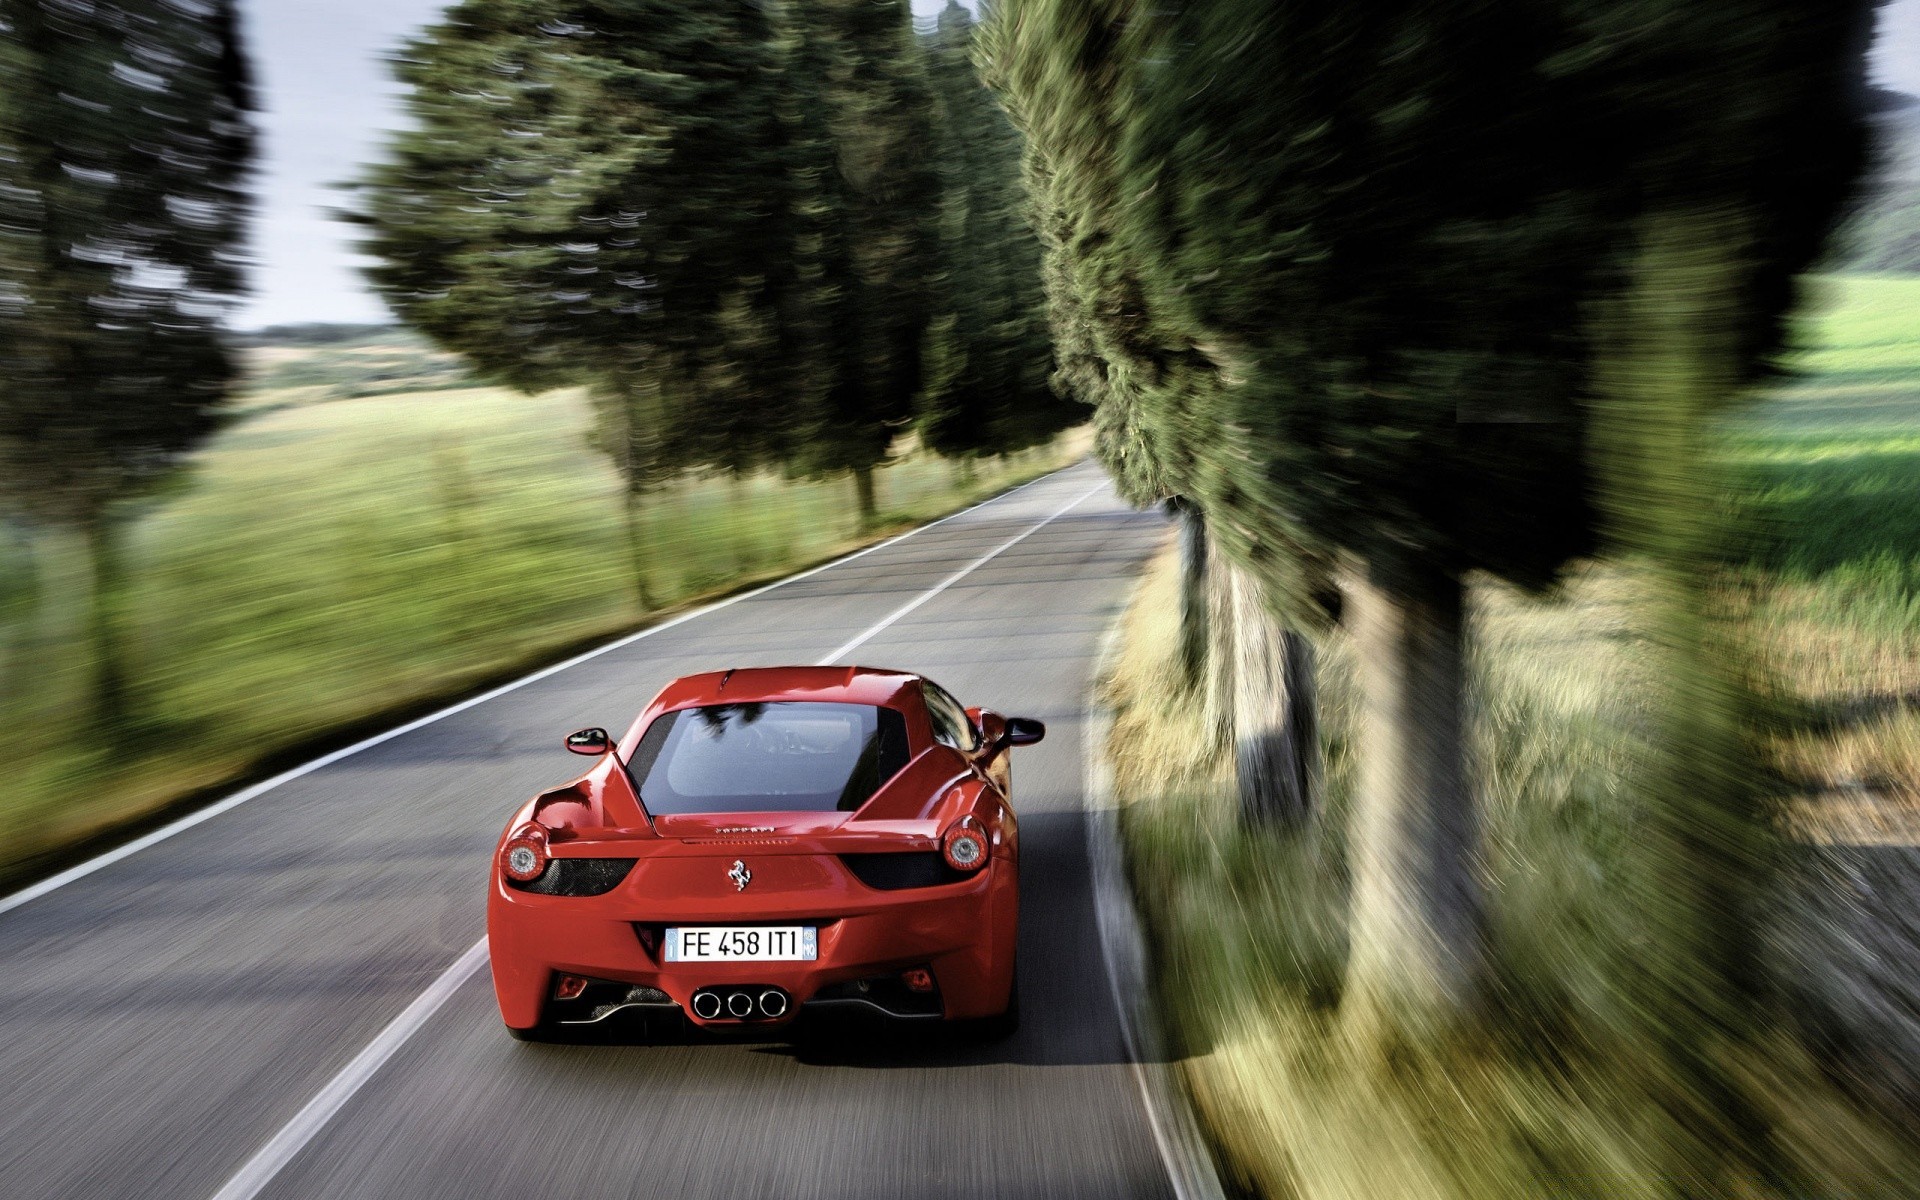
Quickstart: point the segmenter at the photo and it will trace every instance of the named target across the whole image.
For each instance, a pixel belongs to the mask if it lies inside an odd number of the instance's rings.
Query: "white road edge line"
[[[212,1200],[251,1200],[288,1164],[375,1073],[487,962],[487,941],[484,937],[464,953],[343,1068],[218,1191]]]
[[[329,753],[253,785],[102,854],[0,898],[0,915],[8,912],[233,809],[268,792],[332,764],[623,647],[734,604],[748,600],[880,550],[1055,477],[1072,466],[1042,476],[962,510],[818,566],[723,599],[620,638],[514,680],[486,692]]]
[[[487,961],[488,942],[484,936],[448,968],[322,1088],[307,1104],[222,1186],[211,1200],[253,1200],[356,1094]],[[657,631],[876,550],[941,522],[934,522],[880,544],[812,570],[707,607],[520,680],[495,691],[309,764],[301,773],[407,731]],[[1107,486],[1104,480],[1071,502],[954,573],[912,601],[901,606],[816,665],[829,665],[971,573]],[[260,789],[296,776],[291,773],[262,785]]]
[[[1107,486],[1104,480],[1052,514],[956,571],[936,585],[900,607],[819,661],[817,665],[831,665],[860,647],[873,637],[937,596],[986,563],[1033,534]]]
[[[1105,747],[1111,726],[1111,714],[1094,690],[1089,697],[1083,796],[1093,901],[1102,957],[1124,1047],[1154,1143],[1176,1200],[1224,1200],[1224,1188],[1191,1106],[1165,1057],[1146,976],[1147,948],[1123,862]],[[1117,619],[1104,634],[1094,670],[1094,680],[1104,679],[1117,654],[1123,625]]]

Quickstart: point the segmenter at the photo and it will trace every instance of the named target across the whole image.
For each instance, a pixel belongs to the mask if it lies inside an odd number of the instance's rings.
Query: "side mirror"
[[[965,712],[976,733],[980,745],[994,751],[1004,742],[1005,726],[1005,718],[999,714],[979,707],[968,707]]]
[[[608,752],[614,743],[606,728],[590,727],[567,735],[564,743],[567,750],[577,754],[597,756]]]
[[[1023,746],[1035,744],[1043,740],[1046,732],[1044,724],[1039,720],[1018,716],[1006,718],[1004,738],[1009,746]]]

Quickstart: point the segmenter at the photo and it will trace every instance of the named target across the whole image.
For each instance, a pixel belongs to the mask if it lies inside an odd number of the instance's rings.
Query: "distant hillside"
[[[308,322],[267,326],[255,331],[243,331],[237,335],[242,344],[253,346],[310,346],[329,345],[371,339],[396,331],[399,327],[390,323],[352,323]]]
[[[313,323],[275,326],[239,335],[249,375],[248,390],[252,405],[271,405],[473,386],[475,381],[459,358],[437,349],[422,338],[401,326]]]
[[[1840,234],[1839,266],[1848,270],[1881,273],[1920,273],[1920,97],[1875,88],[1876,123],[1880,156],[1872,179],[1865,185],[1863,206]]]

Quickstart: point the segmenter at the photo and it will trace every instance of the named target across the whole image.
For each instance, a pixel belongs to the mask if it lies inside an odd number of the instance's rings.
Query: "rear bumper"
[[[1004,1011],[1010,990],[1017,924],[1017,885],[1014,863],[998,858],[977,876],[959,883],[894,891],[871,889],[850,880],[807,891],[789,889],[765,896],[716,894],[679,902],[652,896],[645,870],[603,897],[544,896],[507,887],[495,871],[489,897],[488,930],[494,984],[503,1020],[514,1028],[532,1028],[543,1020],[605,1019],[630,994],[636,1007],[676,1008],[699,1026],[783,1025],[811,1003],[953,1019],[988,1016]],[[662,930],[671,924],[802,924],[816,928],[818,955],[814,961],[695,963],[662,961]],[[704,989],[780,989],[790,1001],[781,1017],[703,1017],[694,1009],[694,995]],[[874,982],[914,967],[930,967],[937,987],[936,995],[900,1002],[891,989]],[[632,987],[631,994],[596,984],[592,1006],[554,1003],[555,980],[561,973]],[[666,1000],[638,991],[656,988]]]

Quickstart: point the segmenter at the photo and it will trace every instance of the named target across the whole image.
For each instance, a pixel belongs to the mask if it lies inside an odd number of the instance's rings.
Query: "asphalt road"
[[[1091,910],[1082,803],[1082,739],[1093,654],[1163,524],[1120,505],[1095,467],[1083,463],[861,557],[696,617],[345,757],[0,915],[0,1195],[202,1200],[220,1193],[274,1197],[721,1197],[727,1200],[897,1200],[904,1197],[1160,1197],[1170,1192],[1113,1012]],[[528,794],[578,773],[559,736],[585,724],[620,728],[671,677],[712,668],[815,662],[897,614],[850,655],[860,663],[926,672],[965,701],[1047,721],[1047,741],[1015,753],[1014,788],[1023,837],[1022,1031],[990,1046],[854,1030],[795,1042],[521,1045],[501,1029],[485,968],[448,972],[482,937],[488,857],[506,815]],[[931,597],[950,575],[1031,528],[1032,533]],[[294,1151],[262,1175],[263,1147]]]

